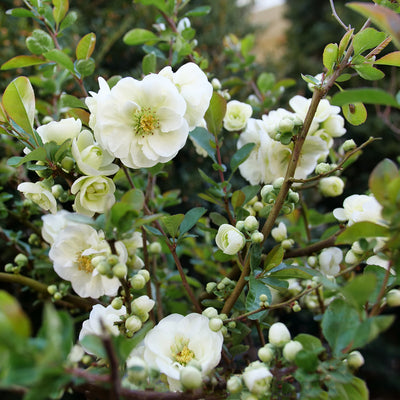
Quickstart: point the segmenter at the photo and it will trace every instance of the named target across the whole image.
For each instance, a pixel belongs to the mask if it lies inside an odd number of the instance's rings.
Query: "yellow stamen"
[[[159,128],[159,122],[155,112],[148,108],[144,108],[135,112],[134,117],[134,129],[136,134],[142,136],[153,134],[155,129]]]
[[[194,357],[194,353],[185,345],[180,352],[175,355],[175,360],[179,363],[183,365],[185,365],[191,361]]]
[[[92,264],[91,259],[92,261],[92,256],[83,256],[82,253],[78,253],[78,255],[76,261],[78,265],[78,269],[87,273],[92,273],[94,269],[94,267]]]

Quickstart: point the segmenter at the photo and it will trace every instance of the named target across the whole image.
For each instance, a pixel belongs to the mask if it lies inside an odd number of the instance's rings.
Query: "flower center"
[[[76,261],[78,265],[78,269],[87,273],[92,273],[94,269],[94,267],[91,261],[92,260],[92,256],[90,256],[82,255],[82,251],[80,254],[79,252]]]
[[[181,351],[176,354],[175,356],[175,360],[179,363],[183,365],[185,365],[191,361],[194,357],[194,352],[189,349],[187,345],[184,345],[184,346]]]
[[[140,110],[137,110],[134,115],[134,126],[135,134],[143,137],[150,134],[153,134],[155,129],[159,128],[159,121],[156,115],[155,111],[151,110],[151,108],[144,108]]]

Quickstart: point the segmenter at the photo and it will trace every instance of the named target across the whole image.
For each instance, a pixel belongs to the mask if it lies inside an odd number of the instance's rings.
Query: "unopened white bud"
[[[134,315],[132,316],[130,316],[125,322],[125,326],[127,330],[134,333],[140,330],[142,326],[142,322],[140,318],[138,316]]]
[[[208,318],[210,318],[209,319],[218,317],[218,310],[213,307],[209,307],[204,310],[203,310],[202,314]]]
[[[283,248],[284,249],[286,250],[291,248],[293,246],[294,242],[294,240],[292,239],[286,239],[282,241],[281,244]]]
[[[212,331],[216,332],[220,331],[223,326],[223,321],[219,318],[211,318],[209,321],[209,327]]]
[[[265,199],[263,199],[274,190],[274,188],[273,186],[269,184],[270,185],[264,185],[262,189],[261,188],[261,193],[260,193],[263,200],[265,201]]]
[[[391,307],[395,307],[400,306],[400,290],[398,289],[391,289],[387,294],[387,304]]]
[[[282,322],[277,322],[272,325],[269,330],[269,341],[270,343],[280,347],[284,346],[285,344],[291,340],[291,336],[289,331],[285,324],[281,323]]]
[[[364,363],[364,359],[362,355],[359,351],[355,350],[356,351],[353,351],[348,355],[347,360],[348,366],[353,369],[357,369],[361,367]]]
[[[160,254],[162,250],[162,247],[160,243],[158,242],[153,242],[148,246],[148,250],[150,254]]]
[[[281,242],[287,238],[287,232],[286,225],[282,222],[280,222],[279,225],[271,230],[271,234],[274,239],[278,242]]]
[[[180,370],[180,381],[182,385],[185,389],[191,390],[199,388],[202,384],[202,376],[201,371],[199,371],[196,367],[189,365]]]
[[[252,243],[262,243],[264,239],[264,234],[258,231],[254,231],[251,235],[251,239]]]
[[[111,305],[114,309],[119,310],[122,308],[123,304],[123,302],[121,298],[119,297],[117,297],[112,300]]]
[[[247,231],[251,232],[257,230],[259,227],[259,223],[257,219],[253,216],[248,216],[244,221],[244,226]]]
[[[148,282],[150,278],[150,274],[148,270],[144,269],[137,271],[137,275],[138,275],[142,276],[145,280],[146,284]]]
[[[253,204],[253,210],[256,212],[262,211],[261,210],[264,206],[262,202],[258,201]]]
[[[356,264],[358,263],[360,258],[353,250],[350,250],[346,253],[345,258],[345,262],[348,264]]]
[[[206,286],[206,291],[207,293],[211,293],[212,291],[216,289],[217,285],[217,283],[215,282],[208,282]]]
[[[146,295],[142,295],[131,302],[131,308],[133,313],[137,314],[146,313],[150,312],[153,308],[155,304],[155,301],[151,299]]]
[[[346,152],[350,151],[356,148],[356,144],[353,139],[349,139],[344,142],[341,147],[342,147],[343,151]]]
[[[64,189],[63,188],[60,184],[56,184],[51,187],[51,191],[54,197],[57,199],[64,193]]]
[[[311,256],[307,258],[307,262],[309,266],[313,268],[314,267],[316,267],[318,261],[317,257],[313,256]]]
[[[283,133],[289,132],[293,131],[294,127],[294,122],[292,118],[285,117],[279,121],[279,130]]]
[[[134,383],[137,383],[143,381],[147,376],[147,372],[146,365],[145,361],[141,358],[136,356],[133,356],[128,358],[127,362],[128,372],[128,379]]]
[[[315,173],[319,175],[320,174],[324,174],[329,173],[332,169],[330,165],[331,164],[325,163],[323,162],[318,164],[315,169]]]
[[[131,285],[133,289],[138,290],[142,289],[146,284],[146,280],[145,279],[142,275],[139,274],[135,274],[130,280]]]
[[[117,264],[113,266],[112,271],[114,276],[119,279],[124,279],[127,274],[128,270],[126,264],[122,263],[117,263]]]
[[[238,393],[242,390],[243,384],[241,378],[238,376],[232,376],[228,379],[227,384],[227,390],[232,394]]]
[[[263,362],[267,363],[271,362],[274,359],[275,353],[273,348],[269,343],[258,350],[258,358]]]
[[[245,221],[240,220],[236,222],[235,226],[239,231],[243,231],[245,227],[244,222]]]
[[[211,81],[211,85],[212,84],[214,90],[217,90],[221,89],[222,86],[220,82],[217,78],[213,78]]]
[[[273,183],[273,188],[276,189],[280,189],[282,186],[284,182],[284,178],[282,177],[278,177],[280,178],[275,179]]]
[[[301,343],[300,342],[292,340],[285,344],[285,345],[283,349],[283,355],[286,360],[290,362],[294,361],[296,356],[299,351],[303,349],[303,347]]]
[[[334,176],[323,178],[322,178],[319,183],[319,188],[322,195],[326,197],[335,197],[341,195],[343,192],[344,187],[344,183],[342,179],[338,177]]]

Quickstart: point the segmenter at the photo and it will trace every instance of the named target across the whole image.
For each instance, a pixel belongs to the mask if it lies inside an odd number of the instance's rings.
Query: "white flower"
[[[69,118],[58,121],[53,121],[45,125],[43,125],[37,128],[37,132],[42,139],[43,143],[47,143],[52,141],[60,145],[68,139],[72,139],[78,136],[81,130],[82,124],[80,120],[72,118]]]
[[[269,369],[264,364],[259,361],[254,361],[246,367],[243,373],[242,377],[245,384],[248,389],[253,393],[260,395],[264,394],[269,391],[271,383],[273,376]]]
[[[340,111],[340,107],[336,106],[331,106],[327,99],[322,99],[318,106],[313,120],[319,123],[324,121],[332,114],[338,114]],[[312,99],[307,99],[299,95],[297,95],[288,101],[291,107],[300,118],[304,121],[310,106]]]
[[[271,232],[272,237],[278,242],[281,242],[287,238],[287,230],[286,225],[282,222],[280,222],[278,226],[272,229]]]
[[[94,256],[107,256],[111,254],[111,249],[101,232],[99,233],[89,225],[81,224],[67,226],[64,230],[59,233],[49,252],[49,256],[53,263],[54,270],[61,278],[71,282],[72,287],[77,294],[82,297],[87,297],[98,298],[103,295],[115,296],[120,285],[120,281],[116,278],[108,278],[98,273],[91,261]],[[127,256],[126,250],[121,242],[117,242],[116,246],[119,251],[120,257],[120,262],[125,263]]]
[[[191,27],[191,23],[189,19],[190,18],[184,17],[178,22],[177,26],[177,30],[180,34],[184,30]]]
[[[77,136],[79,137],[73,139],[71,148],[72,154],[80,170],[83,174],[92,176],[105,175],[103,176],[114,174],[120,169],[116,164],[112,164],[114,157],[95,142],[92,134],[89,130],[84,130]]]
[[[389,260],[382,257],[378,255],[373,255],[366,260],[366,264],[369,265],[375,265],[385,269],[389,269],[390,265],[390,264]]]
[[[246,125],[248,120],[251,116],[253,111],[251,105],[235,100],[233,100],[227,103],[226,113],[223,120],[224,128],[229,131],[238,131],[243,129]]]
[[[324,131],[328,133],[331,137],[338,137],[342,136],[346,133],[346,129],[344,127],[344,119],[342,116],[335,114],[331,114],[326,120],[322,122],[321,126]]]
[[[208,327],[209,319],[202,315],[194,313],[184,316],[177,314],[172,314],[161,320],[153,329],[149,331],[144,340],[144,360],[150,366],[158,369],[159,371],[167,376],[171,391],[180,389],[179,379],[180,377],[180,370],[193,360],[201,367],[202,376],[207,375],[211,370],[217,366],[220,360],[223,341],[223,336],[221,332],[214,332]]]
[[[348,196],[343,203],[343,208],[338,208],[334,209],[333,214],[335,218],[342,222],[347,221],[349,226],[356,222],[364,221],[368,221],[373,222],[379,224],[384,224],[384,222],[381,215],[382,207],[373,195],[355,195]]]
[[[200,67],[194,63],[190,62],[183,65],[173,74],[171,67],[167,66],[160,71],[159,75],[168,78],[177,88],[179,92],[186,102],[186,111],[184,116],[189,126],[189,130],[193,130],[195,127],[200,125],[209,106],[213,91],[212,84],[208,81],[207,77]]]
[[[139,315],[142,313],[146,313],[150,312],[153,308],[155,303],[155,301],[151,299],[146,295],[143,295],[133,300],[131,304],[132,308],[132,312]]]
[[[184,117],[186,110],[185,99],[179,94],[178,90],[170,80],[160,75],[150,74],[140,81],[130,77],[121,79],[111,90],[103,79],[99,78],[100,91],[85,101],[94,117],[89,121],[94,130],[95,138],[100,145],[115,157],[120,159],[127,166],[133,168],[144,168],[151,167],[160,162],[164,163],[172,159],[185,144],[190,129]]]
[[[78,224],[67,217],[74,215],[74,214],[65,210],[61,210],[54,214],[49,214],[42,216],[43,225],[41,231],[43,239],[48,243],[52,245],[56,239],[59,233],[63,230],[68,226]]]
[[[287,110],[282,108],[278,108],[277,110],[271,110],[267,115],[263,115],[262,118],[265,130],[266,130],[270,137],[274,139],[280,128],[280,126],[283,120],[291,120],[294,124],[298,118],[295,114]]]
[[[79,341],[81,341],[85,336],[90,335],[95,335],[100,336],[104,334],[104,333],[108,333],[114,336],[118,336],[120,333],[118,325],[115,324],[121,321],[120,317],[126,314],[126,309],[124,305],[118,310],[114,309],[110,304],[106,307],[99,304],[93,306],[88,319],[83,322],[81,330],[79,334]],[[84,350],[89,353],[91,353],[86,349]]]
[[[110,178],[103,176],[82,176],[74,182],[71,188],[71,192],[75,195],[74,210],[81,214],[92,216],[96,213],[103,213],[110,209],[115,202],[114,191],[115,193],[115,184]]]
[[[336,247],[330,247],[330,248],[323,249],[318,258],[319,260],[320,270],[329,276],[333,276],[340,272],[340,264],[343,259],[343,254],[340,248]]]
[[[319,188],[322,194],[323,195],[327,197],[335,197],[341,195],[343,192],[344,187],[344,183],[342,179],[338,177],[334,176],[329,176],[331,177],[326,177],[321,179],[319,182]]]
[[[237,253],[245,246],[246,240],[243,234],[238,229],[233,226],[229,224],[222,224],[219,228],[216,237],[216,243],[220,250],[221,250],[226,254],[233,255]]]
[[[237,145],[238,149],[249,143],[256,143],[248,158],[239,166],[240,174],[253,185],[261,183],[270,183],[280,177],[285,175],[294,145],[284,145],[277,141],[272,139],[267,131],[265,121],[249,118],[246,128],[240,136]],[[326,142],[318,137],[308,136],[303,146],[295,174],[295,178],[303,179],[313,172],[318,161],[322,158],[326,157],[329,151]]]
[[[285,324],[281,323],[282,322],[278,322],[271,325],[268,335],[269,341],[269,342],[279,347],[281,347],[291,340],[291,336],[289,331]]]
[[[40,182],[34,182],[36,183],[28,182],[24,182],[18,185],[17,189],[24,194],[25,197],[33,202],[45,210],[49,210],[53,214],[57,212],[57,204],[56,200],[54,196],[51,192],[45,185]]]

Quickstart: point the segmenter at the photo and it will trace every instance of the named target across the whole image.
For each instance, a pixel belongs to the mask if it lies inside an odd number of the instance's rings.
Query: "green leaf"
[[[346,33],[342,38],[339,44],[338,55],[338,57],[339,61],[342,57],[349,44],[351,39],[354,32],[354,28],[350,30],[346,32]]]
[[[60,102],[60,108],[68,107],[71,108],[80,108],[87,109],[87,107],[85,103],[81,100],[74,96],[64,93],[61,95]]]
[[[180,225],[185,217],[184,214],[175,214],[177,215],[162,216],[161,221],[166,230],[169,234],[170,236],[174,238],[178,236],[178,232]]]
[[[213,92],[209,107],[205,114],[205,118],[207,125],[208,131],[212,133],[215,137],[219,134],[222,128],[223,119],[225,115],[226,109],[226,100],[220,95],[216,92]]]
[[[81,77],[85,77],[89,76],[93,74],[95,70],[95,62],[93,58],[89,58],[87,59],[81,59],[76,61],[75,64],[75,70],[79,73]]]
[[[161,39],[160,38],[152,32],[148,30],[140,28],[136,28],[129,31],[123,36],[123,40],[125,44],[130,45],[138,45],[145,44],[145,43],[158,41]]]
[[[354,341],[352,344],[352,349],[359,348],[363,347],[377,338],[380,333],[386,330],[391,326],[395,319],[395,315],[379,315],[367,319],[363,321],[359,326],[354,336]]]
[[[316,337],[309,334],[307,334],[301,333],[303,334],[299,334],[293,339],[296,341],[300,342],[302,345],[304,350],[312,351],[314,350],[318,350],[323,351],[325,347],[323,347],[320,339]]]
[[[335,43],[330,43],[324,48],[323,57],[323,64],[328,71],[328,73],[332,72],[334,67],[337,62],[338,58],[338,53],[339,49],[337,44]]]
[[[347,104],[343,105],[342,107],[342,111],[344,116],[347,121],[353,125],[357,126],[365,122],[367,117],[367,111],[363,103],[357,102],[359,103]]]
[[[4,290],[0,290],[0,337],[4,337],[4,333],[11,336],[16,335],[20,337],[26,338],[30,336],[31,332],[31,326],[30,321],[27,317],[25,313],[20,306],[17,300]]]
[[[22,157],[11,157],[11,158],[7,160],[7,165],[9,165],[13,167],[16,167],[20,166],[29,161],[46,161],[47,155],[46,149],[43,147],[38,147],[27,154],[26,156]]]
[[[35,29],[32,33],[32,35],[26,39],[26,43],[27,47],[33,54],[40,55],[50,50],[54,49],[54,44],[52,39],[50,35],[46,32],[40,29]]]
[[[367,28],[355,34],[353,39],[354,53],[356,55],[358,55],[369,49],[377,47],[386,37],[385,32],[380,32],[373,28]]]
[[[342,91],[337,93],[332,97],[331,104],[333,105],[342,106],[347,104],[364,103],[369,104],[373,104],[386,105],[395,107],[400,108],[400,105],[392,95],[381,89],[375,88],[361,88],[359,89],[351,89]]]
[[[89,58],[92,54],[94,50],[96,42],[96,35],[93,33],[89,33],[84,36],[81,39],[78,44],[76,48],[76,58],[79,60],[85,60]]]
[[[24,8],[13,8],[15,9],[10,9],[6,11],[6,14],[15,17],[28,17],[33,18],[35,15],[30,11]]]
[[[207,209],[202,207],[198,207],[192,209],[186,213],[182,222],[180,225],[179,229],[180,231],[180,235],[182,235],[190,230],[197,222],[207,211]]]
[[[389,200],[389,197],[387,189],[390,182],[399,176],[399,171],[395,163],[388,159],[383,159],[374,169],[370,175],[369,180],[369,187],[371,191],[374,195],[377,200],[382,204]]]
[[[107,358],[107,354],[102,341],[100,337],[95,335],[86,335],[80,340],[80,344],[91,353],[95,355],[100,358],[106,359]]]
[[[361,2],[354,2],[352,3],[347,3],[346,5],[355,11],[366,17],[371,19],[371,21],[381,29],[391,36],[396,46],[400,49],[400,16],[395,12],[385,7],[375,4],[369,4]]]
[[[267,254],[265,259],[264,262],[264,268],[263,273],[267,272],[281,264],[283,260],[284,252],[283,247],[280,245],[276,245],[275,247],[271,249],[269,253]]]
[[[377,284],[377,280],[375,274],[371,273],[364,273],[363,275],[359,275],[354,278],[343,287],[341,288],[341,292],[347,300],[348,302],[352,304],[356,307],[361,310],[365,304],[369,301],[371,296],[375,290]]]
[[[382,79],[385,75],[384,73],[370,64],[366,63],[358,65],[356,65],[353,67],[356,71],[358,75],[362,78],[366,80],[377,80]]]
[[[379,59],[375,61],[374,60],[374,64],[383,65],[395,66],[400,67],[400,51],[396,51],[385,55]]]
[[[352,244],[357,241],[363,238],[374,237],[386,237],[390,236],[390,232],[388,227],[384,226],[368,221],[360,221],[362,222],[357,222],[347,227],[336,239],[335,243],[336,245],[345,244]]]
[[[7,87],[3,95],[2,101],[4,109],[10,118],[14,120],[16,124],[20,126],[22,129],[30,134],[33,134],[33,126],[35,111],[35,98],[33,89],[28,78],[22,76],[13,80]]]
[[[185,13],[185,15],[186,17],[195,16],[195,17],[202,16],[209,14],[211,10],[211,7],[209,6],[200,6],[195,8]]]
[[[250,251],[250,265],[251,271],[254,271],[260,267],[262,251],[262,247],[261,244],[257,244],[253,243],[251,246]]]
[[[257,310],[260,306],[260,295],[267,295],[269,303],[271,303],[272,299],[271,293],[268,287],[261,281],[257,279],[251,274],[248,281],[249,285],[249,290],[246,299],[246,312]],[[258,319],[261,313],[257,313],[249,317],[251,319]]]
[[[54,4],[53,12],[53,16],[55,21],[58,26],[60,23],[64,18],[68,11],[69,7],[69,1],[67,0],[52,0],[53,6]]]
[[[137,189],[131,189],[122,196],[121,201],[122,203],[126,203],[130,205],[133,209],[137,211],[141,211],[143,208],[145,199],[144,194],[141,190]]]
[[[245,194],[240,190],[236,190],[232,195],[231,199],[231,203],[235,211],[239,206],[240,208],[243,204],[245,200]]]
[[[12,58],[6,62],[1,66],[1,70],[7,70],[17,68],[21,68],[36,65],[40,65],[45,63],[48,61],[42,60],[44,59],[36,56],[32,56],[22,55],[21,56],[17,56]]]
[[[219,213],[215,212],[211,212],[210,215],[209,214],[211,220],[215,225],[220,226],[224,224],[228,224],[229,223],[227,219],[222,215]]]
[[[268,276],[275,278],[282,279],[292,279],[290,278],[299,279],[311,279],[318,274],[316,270],[310,268],[304,267],[299,267],[286,264],[282,263],[280,265],[270,270]]]
[[[214,162],[214,163],[218,163],[215,155],[216,152],[215,147],[215,140],[214,138],[207,129],[200,127],[196,127],[196,128],[189,133],[189,134],[196,142],[199,145],[206,151],[209,156]]]
[[[143,74],[148,75],[146,74],[154,73],[156,72],[157,64],[157,58],[155,53],[149,53],[143,57],[142,64],[142,68]]]
[[[74,64],[72,60],[69,56],[58,49],[53,49],[43,54],[44,56],[47,60],[55,62],[62,67],[66,69],[73,74],[75,74],[74,68]]]
[[[255,146],[255,143],[248,143],[242,147],[238,150],[235,153],[232,157],[230,162],[230,166],[233,174],[242,163],[248,158],[251,153],[251,152]]]
[[[160,10],[168,14],[169,14],[170,8],[170,1],[166,0],[137,0],[137,2],[142,4],[145,5],[153,5],[159,9]]]
[[[74,11],[70,11],[63,20],[60,25],[59,30],[60,32],[75,23],[78,17],[77,13]]]
[[[335,386],[338,395],[330,398],[330,399],[335,400],[369,400],[369,392],[367,386],[365,382],[359,378],[353,377],[351,383],[337,383]]]
[[[333,301],[328,307],[322,319],[322,331],[332,349],[335,356],[340,356],[343,350],[352,346],[360,323],[358,312],[354,308],[349,305],[342,299],[338,298]]]
[[[276,81],[275,76],[274,74],[270,73],[262,72],[257,79],[257,86],[261,93],[265,93],[273,88]]]

